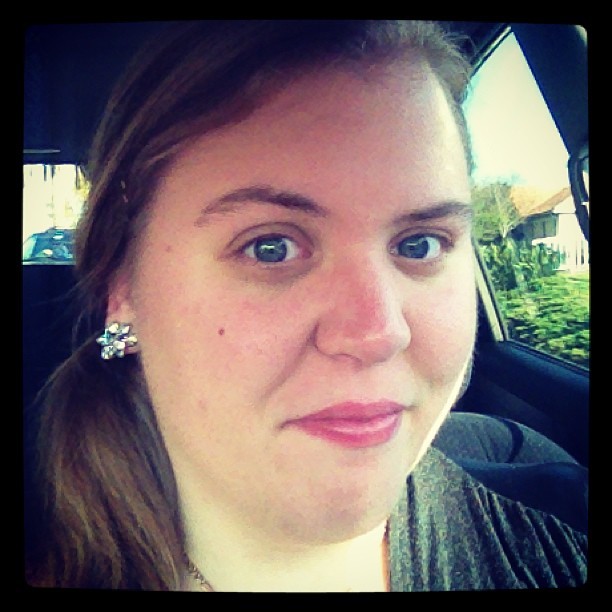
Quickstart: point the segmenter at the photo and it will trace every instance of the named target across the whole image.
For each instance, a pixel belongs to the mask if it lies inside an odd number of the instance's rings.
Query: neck
[[[368,532],[346,541],[332,544],[273,546],[267,541],[250,534],[234,530],[228,525],[207,529],[205,533],[187,528],[187,553],[192,561],[215,591],[266,592],[331,592],[354,591],[368,592],[389,590],[388,577],[386,530],[386,521]],[[185,588],[199,590],[202,586],[186,571]]]

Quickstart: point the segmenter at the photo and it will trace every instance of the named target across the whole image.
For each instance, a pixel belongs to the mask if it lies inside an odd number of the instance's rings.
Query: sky
[[[498,180],[508,180],[514,183],[530,185],[543,190],[558,190],[567,185],[567,152],[555,125],[514,36],[510,35],[500,45],[479,70],[473,80],[470,94],[464,106],[470,130],[476,166],[473,178],[477,185]]]

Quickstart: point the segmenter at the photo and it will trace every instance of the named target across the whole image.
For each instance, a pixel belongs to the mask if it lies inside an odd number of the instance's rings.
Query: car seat
[[[519,501],[532,508],[551,514],[575,529],[584,533],[588,532],[588,471],[558,445],[529,427],[504,418],[453,410],[444,422],[432,444],[483,484],[503,496]]]

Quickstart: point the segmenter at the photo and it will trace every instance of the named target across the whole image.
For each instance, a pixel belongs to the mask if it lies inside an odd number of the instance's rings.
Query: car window
[[[568,176],[568,153],[529,67],[513,34],[508,32],[476,72],[464,106],[474,153],[472,198],[476,211],[475,232],[481,259],[486,266],[506,339],[519,342],[550,355],[587,367],[589,360],[589,249],[577,219]]]
[[[24,166],[23,175],[23,217],[22,260],[24,264],[73,264],[73,232],[83,207],[88,189],[88,183],[81,169],[74,165],[29,164]]]

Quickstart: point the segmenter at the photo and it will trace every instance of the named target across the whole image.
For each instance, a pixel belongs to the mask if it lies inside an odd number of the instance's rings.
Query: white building
[[[529,188],[512,187],[511,196],[522,217],[521,229],[525,239],[530,240],[532,244],[544,244],[560,252],[562,257],[561,270],[571,272],[585,271],[589,269],[589,252],[588,243],[584,237],[575,213],[575,206],[570,188],[566,187],[547,198]]]

